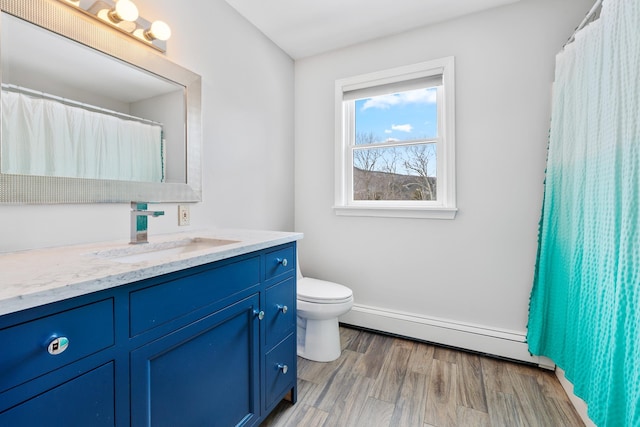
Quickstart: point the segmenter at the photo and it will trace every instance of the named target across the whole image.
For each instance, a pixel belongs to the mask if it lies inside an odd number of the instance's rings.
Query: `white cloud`
[[[387,134],[393,133],[392,132],[392,130],[388,129],[387,128],[384,132]]]
[[[436,104],[436,91],[432,89],[431,90],[424,88],[426,89],[421,89],[393,94],[383,95],[370,98],[366,101],[362,107],[362,111],[371,108],[387,109],[393,106],[409,104]]]
[[[413,129],[412,125],[410,124],[397,125],[393,124],[391,128],[392,128],[392,130],[410,133]]]

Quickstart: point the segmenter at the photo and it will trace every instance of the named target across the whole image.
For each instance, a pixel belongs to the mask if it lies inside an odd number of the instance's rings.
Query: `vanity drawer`
[[[114,299],[107,299],[19,324],[0,330],[0,341],[3,347],[0,353],[0,393],[4,391],[44,374],[93,354],[114,344]],[[55,353],[54,345],[49,345],[58,336],[58,354],[50,355],[49,348]],[[68,340],[68,345],[63,349],[64,338]]]
[[[297,377],[295,338],[295,334],[294,333],[266,354],[265,358],[265,383],[264,387],[265,399],[265,409],[270,408],[282,398],[285,393],[296,385]]]
[[[296,295],[294,276],[287,279],[266,289],[265,319],[266,323],[266,343],[267,347],[271,347],[284,339],[289,334],[293,331],[296,326],[296,313],[295,309]]]
[[[115,364],[110,362],[34,396],[4,412],[0,413],[0,426],[35,426],[58,427],[81,426],[99,427],[106,426],[113,427],[115,423]]]
[[[130,293],[129,299],[130,307],[130,336],[135,336],[188,314],[194,311],[243,291],[260,283],[260,256],[254,257],[227,264],[190,275],[170,280]]]
[[[290,272],[295,271],[296,262],[294,256],[294,245],[288,246],[278,250],[266,253],[265,258],[265,272],[267,280]]]

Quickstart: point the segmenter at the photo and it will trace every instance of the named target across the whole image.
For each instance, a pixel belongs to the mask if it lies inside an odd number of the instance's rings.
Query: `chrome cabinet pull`
[[[284,267],[286,267],[288,264],[288,260],[286,258],[280,259],[282,258],[277,258],[276,260],[278,264],[280,264]]]
[[[278,310],[282,312],[284,314],[286,314],[288,310],[288,307],[286,305],[282,305],[278,304],[277,306]]]
[[[265,312],[261,310],[260,311],[256,310],[254,310],[254,314],[258,317],[259,320],[263,320],[265,315]]]
[[[277,368],[284,374],[287,374],[288,370],[288,366],[285,364],[277,364]]]
[[[48,353],[52,355],[58,355],[64,352],[68,348],[69,344],[69,339],[66,337],[52,337],[52,338],[47,347]]]

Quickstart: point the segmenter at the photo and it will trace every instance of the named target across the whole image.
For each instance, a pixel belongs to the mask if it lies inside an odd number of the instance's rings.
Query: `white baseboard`
[[[554,369],[555,365],[551,360],[545,357],[534,356],[529,353],[524,332],[511,331],[439,318],[429,317],[412,313],[400,312],[376,307],[354,304],[352,310],[345,315],[340,317],[340,322],[350,325],[371,329],[416,339],[478,352],[535,364],[546,369]]]
[[[573,385],[570,381],[566,379],[564,371],[557,367],[555,372],[557,377],[559,381],[577,412],[584,422],[586,427],[596,427],[592,420],[588,417],[587,412],[587,404],[580,398],[573,394]]]

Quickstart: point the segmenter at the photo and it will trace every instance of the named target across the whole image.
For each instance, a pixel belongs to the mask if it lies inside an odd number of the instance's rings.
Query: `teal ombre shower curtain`
[[[540,227],[538,257],[530,305],[528,328],[528,344],[532,354],[548,356],[559,366],[574,385],[575,393],[586,401],[590,418],[599,426],[640,426],[640,85],[640,0],[604,0],[600,18],[578,33],[574,41],[557,56],[544,202]]]

